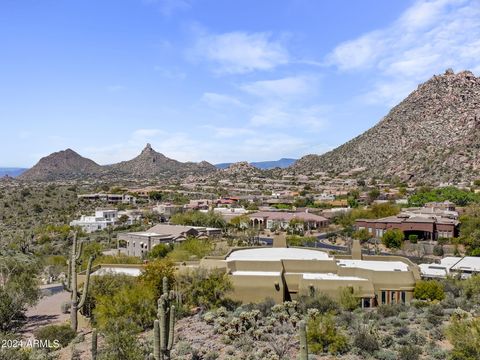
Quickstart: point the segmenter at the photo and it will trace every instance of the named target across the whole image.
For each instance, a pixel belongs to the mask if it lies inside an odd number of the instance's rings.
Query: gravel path
[[[33,332],[40,327],[47,325],[63,323],[67,321],[69,317],[69,314],[61,314],[61,304],[70,298],[70,293],[62,290],[61,285],[56,284],[43,287],[41,289],[44,295],[39,301],[37,305],[29,308],[26,313],[27,319],[26,323],[21,332],[22,336],[26,339],[33,337]]]

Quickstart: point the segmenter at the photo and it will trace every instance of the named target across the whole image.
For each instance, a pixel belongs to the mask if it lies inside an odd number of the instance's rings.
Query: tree
[[[363,228],[365,229],[361,229],[354,232],[353,235],[354,238],[360,240],[361,243],[364,243],[368,241],[374,237],[372,235],[367,229]]]
[[[382,239],[382,243],[388,248],[400,248],[404,239],[404,232],[399,229],[389,229],[383,234]]]
[[[369,203],[370,202],[372,202],[377,199],[380,195],[380,191],[377,188],[373,188],[368,194]]]
[[[149,288],[153,290],[156,297],[158,298],[162,294],[163,288],[163,278],[166,277],[169,284],[173,284],[175,281],[174,270],[175,270],[173,262],[167,259],[159,259],[154,261],[150,262],[146,265],[139,278],[140,282],[147,286]]]
[[[250,223],[250,218],[246,215],[240,215],[235,217],[234,217],[230,220],[229,224],[236,229],[241,230],[243,230],[249,227]]]
[[[416,283],[414,291],[414,296],[416,299],[432,301],[437,300],[439,301],[445,298],[444,288],[443,284],[438,281],[434,280],[421,280]]]
[[[208,309],[218,307],[224,305],[230,301],[225,297],[232,289],[232,285],[228,276],[223,269],[218,269],[208,270],[201,267],[196,269],[182,272],[177,275],[177,287],[184,305],[192,307],[200,307],[204,309]]]
[[[36,275],[39,271],[37,261],[30,256],[22,254],[14,254],[0,255],[0,332],[5,332],[14,330],[20,326],[27,306],[34,305],[39,297],[39,292],[36,281]]]
[[[157,259],[161,259],[167,256],[169,252],[173,250],[172,246],[168,244],[163,244],[162,243],[155,245],[147,254],[147,258],[152,260]]]

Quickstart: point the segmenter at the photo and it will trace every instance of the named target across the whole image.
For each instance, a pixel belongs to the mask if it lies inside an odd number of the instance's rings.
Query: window
[[[401,301],[404,305],[406,302],[406,293],[405,291],[401,291]]]
[[[396,299],[397,292],[395,291],[391,291],[390,302],[392,304],[396,303],[397,302]]]
[[[362,301],[362,308],[370,308],[371,306],[371,299],[369,298],[363,298]]]
[[[382,291],[381,294],[381,302],[382,304],[386,304],[386,291]]]

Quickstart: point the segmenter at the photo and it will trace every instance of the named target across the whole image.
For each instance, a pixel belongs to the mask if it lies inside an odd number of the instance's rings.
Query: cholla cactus
[[[175,306],[171,305],[171,301],[176,299],[176,295],[174,291],[168,291],[168,280],[165,276],[163,279],[163,292],[158,301],[158,309],[157,314],[158,318],[154,322],[154,349],[153,358],[156,360],[170,360],[170,352],[173,346],[174,338],[175,316]]]
[[[73,241],[70,258],[67,262],[68,269],[67,278],[67,285],[64,284],[64,288],[71,293],[70,308],[70,315],[71,327],[76,333],[78,326],[78,311],[84,306],[88,290],[90,278],[92,264],[94,257],[90,257],[88,263],[86,273],[86,277],[83,290],[79,301],[78,297],[77,280],[77,264],[81,258],[83,247],[83,243],[81,241],[77,249],[77,233],[75,232],[73,236]]]

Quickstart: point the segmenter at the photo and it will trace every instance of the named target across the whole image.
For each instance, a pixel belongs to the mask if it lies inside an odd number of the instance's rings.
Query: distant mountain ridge
[[[5,168],[0,167],[0,177],[8,176],[12,177],[16,177],[20,175],[27,170],[29,170],[27,168],[23,168],[7,167],[3,167]]]
[[[218,170],[213,165],[203,161],[199,163],[187,162],[183,163],[169,158],[164,155],[153,150],[150,144],[147,144],[140,154],[133,159],[115,164],[102,166],[87,158],[83,157],[74,151],[69,149],[53,153],[41,159],[37,164],[20,175],[18,178],[22,180],[37,181],[50,181],[97,178],[103,178],[115,176],[120,176],[141,179],[174,176],[184,177],[190,175],[204,175]]]
[[[467,70],[456,74],[450,68],[442,75],[437,75],[422,84],[405,99],[396,106],[377,124],[362,134],[333,150],[321,155],[308,155],[301,158],[293,165],[292,170],[300,173],[327,172],[337,173],[348,172],[356,168],[365,168],[364,174],[369,177],[396,177],[431,183],[468,181],[480,178],[480,78]]]
[[[273,161],[267,161],[253,162],[249,163],[250,165],[259,169],[266,170],[272,169],[277,167],[282,168],[286,168],[290,166],[295,163],[298,159],[286,158],[281,158],[281,159]],[[221,163],[219,164],[215,164],[215,166],[219,169],[226,169],[235,163]]]

